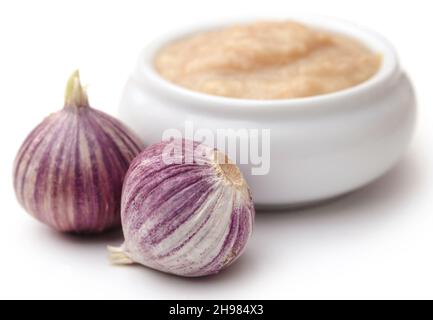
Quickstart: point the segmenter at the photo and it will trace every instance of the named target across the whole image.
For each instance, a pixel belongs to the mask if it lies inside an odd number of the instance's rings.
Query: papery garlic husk
[[[138,263],[160,271],[182,276],[193,277],[215,274],[230,265],[242,254],[251,235],[254,221],[255,212],[249,188],[238,167],[229,161],[225,155],[212,148],[185,140],[157,143],[144,150],[132,163],[125,178],[122,200],[122,224],[125,240],[124,244],[118,248],[109,247],[112,262],[120,264]],[[181,144],[182,154],[176,163],[167,163],[163,155],[176,143]],[[185,160],[188,154],[194,154],[193,162]]]
[[[29,213],[42,222],[60,231],[83,233],[96,233],[120,225],[120,203],[122,186],[125,174],[131,161],[143,148],[141,143],[122,123],[110,116],[89,106],[87,95],[80,82],[78,70],[69,79],[66,90],[64,108],[48,116],[28,136],[22,145],[16,157],[14,165],[14,189],[19,202]]]

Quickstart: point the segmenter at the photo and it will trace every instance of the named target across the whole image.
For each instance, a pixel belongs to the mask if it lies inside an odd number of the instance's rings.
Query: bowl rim
[[[386,38],[374,31],[349,21],[332,17],[312,15],[289,15],[283,19],[279,18],[275,19],[239,19],[217,23],[200,24],[183,28],[172,32],[168,32],[152,40],[140,53],[136,65],[136,69],[133,76],[136,81],[155,90],[166,98],[172,98],[182,102],[190,107],[194,107],[219,112],[245,111],[252,112],[269,112],[273,110],[305,110],[318,109],[322,110],[341,106],[340,102],[364,96],[375,96],[375,92],[381,92],[394,83],[400,73],[399,59],[394,47]],[[370,78],[359,84],[339,91],[307,97],[284,99],[247,99],[219,96],[191,90],[180,86],[162,77],[154,67],[154,58],[158,51],[165,45],[171,42],[195,33],[211,30],[238,23],[247,23],[261,20],[274,21],[290,20],[299,22],[311,27],[345,35],[356,39],[372,50],[380,54],[382,58],[380,69]]]

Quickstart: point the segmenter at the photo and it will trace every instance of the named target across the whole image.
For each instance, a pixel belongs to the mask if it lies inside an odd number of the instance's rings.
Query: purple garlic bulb
[[[215,149],[191,141],[179,139],[155,144],[144,150],[132,163],[126,175],[122,195],[122,223],[125,240],[123,245],[119,248],[110,247],[112,262],[121,264],[138,263],[157,270],[177,275],[191,277],[203,276],[217,273],[231,264],[242,254],[252,233],[255,212],[249,188],[238,167],[229,161],[225,155]]]
[[[80,82],[78,70],[70,78],[67,85],[64,108],[48,116],[27,136],[15,159],[13,176],[15,193],[20,203],[26,211],[42,222],[60,231],[82,233],[96,233],[120,225],[120,202],[123,179],[131,161],[142,149],[141,143],[127,128],[114,118],[89,106],[87,95]]]

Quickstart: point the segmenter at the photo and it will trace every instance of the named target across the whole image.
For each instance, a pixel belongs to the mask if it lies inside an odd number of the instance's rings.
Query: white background
[[[399,1],[308,1],[236,1],[232,0],[198,1],[88,1],[17,1],[0,1],[0,164],[1,229],[0,234],[0,298],[141,298],[145,299],[248,298],[433,298],[433,76],[433,22],[428,0]],[[122,87],[135,62],[138,53],[147,41],[161,33],[189,24],[209,20],[217,21],[237,17],[283,17],[294,12],[321,14],[347,19],[374,29],[389,38],[397,48],[403,65],[415,83],[419,104],[417,131],[408,153],[389,174],[364,189],[322,206],[292,212],[258,213],[254,235],[244,256],[234,265],[220,275],[199,279],[185,279],[163,274],[140,267],[117,267],[109,265],[105,248],[107,244],[121,244],[121,233],[85,238],[59,234],[38,223],[21,209],[15,199],[12,187],[12,162],[19,146],[27,134],[43,117],[62,107],[65,81],[73,69],[80,67],[84,83],[88,83],[91,105],[115,115]]]

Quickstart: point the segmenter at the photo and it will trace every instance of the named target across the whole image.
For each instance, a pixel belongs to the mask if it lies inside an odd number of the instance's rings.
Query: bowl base
[[[310,201],[300,202],[285,204],[255,204],[255,208],[258,212],[281,211],[292,211],[314,207],[322,205],[336,200],[340,198],[345,196],[350,193],[350,191],[343,194],[338,195],[327,198],[316,200]]]

